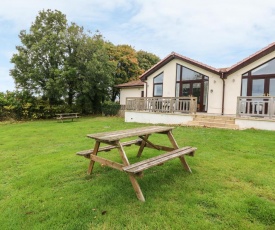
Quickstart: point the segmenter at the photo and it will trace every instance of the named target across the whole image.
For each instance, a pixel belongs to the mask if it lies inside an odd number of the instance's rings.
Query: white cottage
[[[229,68],[215,68],[173,52],[139,77],[142,82],[144,82],[143,93],[138,96],[131,94],[131,87],[127,88],[128,92],[127,97],[137,97],[139,110],[153,112],[152,107],[152,97],[154,100],[154,107],[157,100],[162,102],[157,105],[162,107],[161,113],[167,109],[167,112],[178,112],[181,108],[183,112],[192,112],[189,105],[183,104],[179,107],[176,106],[180,100],[188,100],[188,98],[196,98],[196,102],[195,109],[197,113],[225,115],[237,115],[237,117],[257,117],[274,119],[275,73],[275,43],[273,43]],[[129,98],[128,103],[128,108],[133,109],[133,98]],[[140,98],[144,94],[144,99],[143,103],[145,107],[140,106]],[[125,97],[124,95],[121,102],[125,103]],[[121,88],[121,95],[123,95],[123,88]],[[173,98],[173,106],[171,106]],[[154,110],[159,112],[161,110]]]

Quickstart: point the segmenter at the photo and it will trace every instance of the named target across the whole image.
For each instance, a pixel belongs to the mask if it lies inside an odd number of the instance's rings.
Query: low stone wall
[[[135,122],[140,123],[159,124],[179,125],[188,124],[186,123],[193,120],[193,116],[188,114],[175,113],[171,114],[172,113],[166,114],[168,113],[157,113],[141,112],[137,112],[125,111],[125,122]]]
[[[152,113],[148,112],[128,111],[126,109],[125,114],[125,122],[134,122],[141,123],[156,124],[179,125],[186,125],[188,122],[193,121],[193,117],[194,115],[178,113]],[[275,119],[270,119],[250,117],[246,117],[244,118],[235,118],[235,124],[239,126],[239,129],[249,129],[251,128],[263,130],[270,130],[275,131]],[[211,115],[209,114],[205,114],[202,116],[207,116],[211,117]]]
[[[270,130],[275,131],[275,120],[273,119],[255,118],[236,118],[235,120],[235,124],[240,126],[238,127],[241,129],[247,129],[251,128],[265,130]]]

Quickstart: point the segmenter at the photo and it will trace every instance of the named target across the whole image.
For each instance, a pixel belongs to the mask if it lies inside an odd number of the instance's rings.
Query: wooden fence
[[[143,97],[139,98],[135,97],[129,97],[127,98],[126,99],[126,105],[125,109],[127,110],[134,111],[146,111],[151,112],[172,113],[179,112],[183,113],[194,114],[196,113],[197,105],[197,98],[195,97]]]
[[[242,117],[240,116],[245,116],[262,117],[275,118],[275,97],[267,96],[258,97],[254,96],[245,96],[247,97],[239,96],[237,100],[237,116]]]

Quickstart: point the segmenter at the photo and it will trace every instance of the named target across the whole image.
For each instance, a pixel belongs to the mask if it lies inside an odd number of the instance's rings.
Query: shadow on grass
[[[147,170],[143,172],[144,176],[142,178],[136,177],[144,196],[146,200],[152,200],[161,198],[165,199],[172,193],[174,198],[177,194],[177,189],[179,189],[179,183],[188,183],[189,180],[192,180],[192,175],[198,173],[194,169],[192,174],[184,170],[179,160],[177,158],[172,162],[168,162],[160,166],[156,166]],[[98,166],[94,168],[92,175],[87,175],[82,179],[89,182],[93,188],[94,198],[98,199],[103,203],[111,203],[115,204],[122,201],[127,202],[132,202],[136,201],[140,202],[137,198],[134,190],[131,184],[128,174],[124,172],[117,171],[117,170],[106,167]],[[182,191],[184,194],[184,186],[183,186],[177,196],[182,196]]]

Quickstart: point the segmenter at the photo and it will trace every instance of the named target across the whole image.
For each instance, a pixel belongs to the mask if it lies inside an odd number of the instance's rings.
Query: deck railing
[[[254,96],[248,96],[244,97],[242,96],[237,98],[237,116],[247,116],[262,117],[275,118],[275,97],[267,96],[258,97]]]
[[[197,105],[197,98],[195,97],[140,97],[142,98],[134,97],[129,97],[127,98],[126,99],[126,110],[144,111],[153,112],[172,113],[176,112],[187,113],[191,113],[195,114],[196,113]]]

